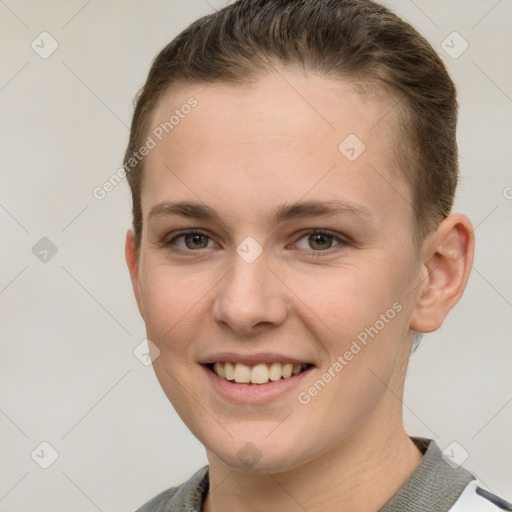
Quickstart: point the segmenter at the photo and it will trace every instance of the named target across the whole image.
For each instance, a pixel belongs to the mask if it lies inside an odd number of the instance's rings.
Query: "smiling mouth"
[[[236,383],[249,385],[254,384],[259,385],[266,384],[270,381],[275,382],[284,379],[289,379],[309,369],[312,365],[307,363],[297,364],[287,363],[283,364],[275,362],[273,363],[262,363],[251,366],[240,363],[224,362],[217,362],[204,365],[222,379]]]

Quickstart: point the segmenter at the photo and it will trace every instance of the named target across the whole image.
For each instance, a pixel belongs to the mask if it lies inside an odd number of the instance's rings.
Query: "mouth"
[[[227,361],[217,361],[219,362],[203,364],[203,365],[220,378],[226,381],[238,384],[244,384],[250,386],[254,385],[259,386],[274,382],[290,379],[306,371],[314,365],[307,363],[286,363],[274,362],[260,363],[253,365],[249,365]]]

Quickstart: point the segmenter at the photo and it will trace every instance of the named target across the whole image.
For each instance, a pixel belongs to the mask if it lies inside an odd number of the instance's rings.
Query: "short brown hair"
[[[420,240],[450,213],[457,183],[458,165],[456,134],[457,111],[456,90],[441,59],[426,40],[414,28],[384,7],[369,0],[239,0],[219,11],[198,19],[171,41],[155,58],[145,84],[136,97],[130,136],[124,160],[124,166],[132,194],[132,210],[136,244],[139,250],[142,232],[141,187],[144,159],[135,162],[133,155],[143,144],[149,133],[152,115],[159,100],[171,85],[181,82],[195,84],[219,82],[241,84],[254,80],[277,65],[287,66],[361,86],[363,90],[387,90],[399,107],[398,126],[394,151],[399,168],[405,180],[412,187],[417,231]]]

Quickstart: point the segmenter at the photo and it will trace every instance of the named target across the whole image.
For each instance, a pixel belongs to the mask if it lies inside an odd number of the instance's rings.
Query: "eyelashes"
[[[305,239],[306,248],[297,248],[298,252],[316,257],[333,253],[334,251],[339,250],[351,244],[347,236],[327,230],[315,228],[302,232],[293,245],[297,245],[301,241]],[[217,245],[213,240],[211,236],[201,230],[190,230],[182,231],[178,233],[169,235],[161,244],[175,253],[186,255],[191,255],[202,252],[206,249],[212,248],[211,242],[213,246]],[[182,240],[182,244],[178,245],[177,240]],[[318,248],[314,248],[316,244]]]
[[[176,250],[175,242],[176,240],[184,237],[185,240],[190,239],[194,240],[203,239],[207,239],[211,240],[210,236],[200,231],[196,230],[186,231],[182,232],[175,236],[170,239],[169,241],[165,242],[165,245],[173,250]],[[179,251],[186,252],[198,252],[191,249],[187,250],[187,249],[178,248]],[[199,247],[200,250],[206,247]]]
[[[325,239],[332,239],[330,240],[339,243],[333,247],[337,247],[340,245],[346,245],[345,241],[338,236],[328,231],[321,230],[317,229],[314,229],[302,234],[298,241],[299,241],[307,237],[306,244],[316,244],[325,245]],[[332,245],[326,248],[324,247],[319,250],[309,249],[299,249],[302,250],[311,250],[316,253],[329,251],[332,247]]]

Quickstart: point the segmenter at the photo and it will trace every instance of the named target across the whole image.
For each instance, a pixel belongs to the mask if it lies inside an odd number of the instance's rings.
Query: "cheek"
[[[336,379],[339,385],[344,387],[346,383],[369,392],[374,384],[379,386],[378,377],[385,381],[389,380],[396,366],[404,355],[405,338],[408,332],[408,294],[410,290],[410,272],[402,262],[395,264],[397,259],[393,258],[374,260],[369,258],[365,261],[360,261],[357,266],[334,269],[329,275],[320,274],[297,277],[294,291],[315,315],[316,337],[321,340],[328,358],[324,365],[328,367],[341,357],[343,370],[336,372],[336,367],[331,370],[341,377]]]
[[[329,273],[322,269],[317,272],[288,274],[287,281],[293,289],[294,294],[315,314],[316,318],[328,328],[331,335],[339,335],[345,338],[349,336],[355,336],[367,327],[379,320],[379,315],[384,314],[397,301],[403,306],[409,290],[408,279],[403,269],[388,264],[384,261],[370,258],[361,259],[357,264],[345,265],[334,268]],[[395,312],[391,310],[390,317]]]
[[[301,318],[319,339],[330,340],[326,343],[330,356],[345,351],[347,343],[359,336],[363,338],[372,336],[366,331],[378,322],[377,328],[381,327],[380,316],[390,310],[384,321],[397,311],[391,309],[397,301],[405,311],[405,303],[410,287],[407,266],[394,255],[383,255],[383,251],[373,251],[353,259],[351,263],[334,265],[330,268],[310,266],[290,267],[282,266],[274,268],[288,287],[279,288],[283,300],[291,302],[290,314]],[[142,299],[145,311],[148,336],[162,351],[182,352],[186,346],[190,347],[202,326],[206,326],[217,294],[222,286],[221,278],[226,273],[221,269],[212,267],[210,262],[194,265],[173,266],[162,262],[161,258],[147,253],[142,274]],[[404,330],[402,313],[379,329],[378,339],[385,338],[392,332],[397,333]]]
[[[312,387],[300,390],[303,394],[298,398],[301,404],[307,403],[307,411],[318,420],[315,427],[319,436],[327,435],[328,425],[337,425],[341,430],[354,428],[370,414],[390,388],[395,389],[394,375],[400,373],[402,362],[407,360],[404,338],[408,325],[406,308],[404,302],[407,295],[407,281],[394,266],[379,265],[380,272],[370,272],[370,266],[350,272],[333,274],[330,279],[315,279],[317,285],[322,285],[323,294],[318,287],[311,287],[311,307],[322,321],[316,324],[327,323],[330,333],[320,339],[320,329],[316,334],[322,343],[328,357],[322,368],[322,373]],[[304,287],[302,293],[307,293]]]
[[[205,293],[210,288],[204,279],[199,280],[196,272],[194,276],[176,267],[171,267],[167,265],[153,265],[148,260],[142,288],[142,299],[146,315],[145,321],[148,336],[158,347],[162,353],[171,351],[175,353],[182,352],[187,345],[191,335],[198,330],[196,316],[202,306],[202,302],[206,301]]]

